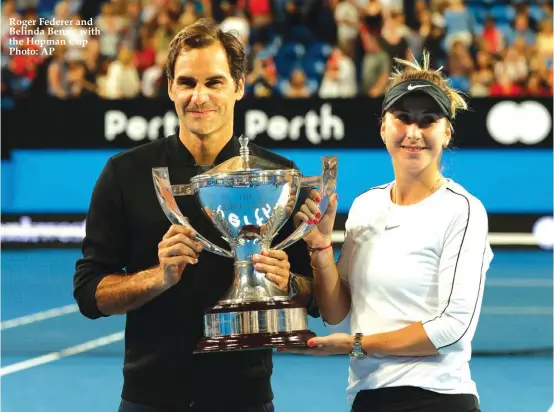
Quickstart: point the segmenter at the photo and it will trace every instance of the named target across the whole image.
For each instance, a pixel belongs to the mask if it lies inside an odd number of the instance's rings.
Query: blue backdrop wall
[[[10,160],[2,161],[2,213],[81,213],[86,212],[93,186],[108,158],[119,151],[113,150],[14,150]],[[489,213],[552,213],[553,185],[553,152],[548,149],[462,149],[444,153],[444,174],[457,181],[482,200]],[[295,161],[306,176],[321,173],[321,156],[337,154],[339,163],[339,175],[338,190],[340,197],[340,212],[346,213],[355,197],[369,188],[389,181],[393,178],[389,155],[384,149],[353,150],[343,149],[283,149],[276,152]]]

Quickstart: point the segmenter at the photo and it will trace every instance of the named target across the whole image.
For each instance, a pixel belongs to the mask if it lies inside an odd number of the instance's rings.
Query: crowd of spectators
[[[167,94],[164,66],[170,41],[180,29],[202,17],[215,18],[224,30],[233,30],[248,48],[247,96],[301,98],[318,96],[322,98],[345,98],[362,95],[378,97],[385,91],[395,58],[420,58],[423,49],[430,51],[433,65],[448,74],[453,87],[471,96],[551,96],[553,89],[553,52],[552,5],[550,1],[378,0],[112,0],[100,3],[83,0],[62,0],[47,8],[33,0],[5,0],[2,5],[2,103],[4,108],[13,97],[46,94],[66,99],[95,94],[106,99],[126,99],[141,96],[156,98]],[[38,20],[38,16],[73,21],[63,32],[69,46],[56,46],[52,56],[10,55],[10,39],[19,37],[9,32],[22,27],[9,23],[19,20]],[[77,22],[91,19],[98,34],[81,32]]]

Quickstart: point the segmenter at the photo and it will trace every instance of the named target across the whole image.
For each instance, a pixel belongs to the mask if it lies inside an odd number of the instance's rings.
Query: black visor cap
[[[399,83],[394,86],[388,91],[384,97],[382,109],[382,114],[384,115],[386,111],[390,109],[393,105],[408,94],[417,92],[429,95],[438,105],[442,113],[451,121],[450,108],[450,100],[442,90],[438,86],[431,82],[424,80],[411,80]]]

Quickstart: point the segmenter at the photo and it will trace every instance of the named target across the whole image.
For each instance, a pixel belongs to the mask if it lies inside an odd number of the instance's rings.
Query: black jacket
[[[200,403],[267,402],[273,398],[270,382],[272,370],[272,351],[263,350],[192,355],[198,339],[202,337],[204,310],[215,305],[230,286],[233,275],[233,260],[204,251],[200,255],[198,264],[187,266],[180,282],[152,301],[126,315],[123,399],[160,407],[183,408],[193,402]],[[176,134],[119,154],[109,159],[94,188],[86,224],[86,235],[82,244],[83,257],[77,261],[74,279],[74,296],[82,313],[91,320],[103,316],[96,304],[95,293],[97,286],[105,275],[117,273],[135,273],[158,265],[157,247],[170,225],[157,200],[151,173],[152,167],[168,167],[172,185],[189,183],[192,177],[203,172]],[[229,247],[201,211],[193,196],[181,196],[175,198],[183,215],[187,216],[194,228],[212,242],[229,250]],[[312,276],[307,249],[302,240],[287,249],[292,271],[301,275]],[[282,164],[287,168],[296,168],[293,162],[250,143],[250,153]],[[235,136],[223,149],[216,159],[216,164],[238,155],[240,146]],[[285,225],[275,240],[274,245],[293,231],[292,217]],[[310,314],[317,317],[317,310],[312,308]],[[297,210],[303,201],[304,194],[297,204]]]

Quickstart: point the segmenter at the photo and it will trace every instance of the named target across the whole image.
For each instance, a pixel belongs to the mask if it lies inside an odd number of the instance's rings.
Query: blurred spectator
[[[175,25],[178,21],[181,14],[182,3],[181,0],[166,0],[166,3],[164,9],[167,12],[172,23],[172,25]],[[176,27],[175,29],[177,33],[179,31]]]
[[[106,58],[101,58],[99,64],[98,69],[96,75],[96,90],[99,97],[103,98],[107,98],[108,93],[107,90],[107,78],[108,70],[110,66],[110,60]]]
[[[99,37],[100,43],[100,55],[112,59],[116,57],[118,53],[119,42],[123,36],[123,32],[127,25],[125,19],[115,14],[115,8],[113,3],[102,3],[100,15],[95,19],[95,25],[101,33]]]
[[[432,22],[430,33],[423,41],[423,49],[427,50],[430,54],[432,56],[433,60],[438,67],[446,65],[446,53],[442,46],[443,41],[444,37],[444,29]]]
[[[400,36],[408,40],[410,40],[407,38],[411,37],[412,32],[410,28],[406,25],[406,21],[405,14],[401,12],[398,12],[391,14],[391,17],[396,20],[396,29]]]
[[[493,62],[492,58],[490,54],[484,50],[480,50],[477,54],[476,59],[476,65],[474,75],[476,76],[472,76],[472,85],[477,83],[489,90],[495,80]]]
[[[467,8],[462,0],[450,0],[449,5],[444,14],[446,31],[445,40],[445,44],[447,51],[451,49],[454,42],[459,41],[466,47],[470,47],[473,40],[473,34],[475,30],[475,20],[473,16]]]
[[[538,97],[540,96],[545,97],[551,95],[549,91],[545,86],[541,77],[538,73],[534,72],[530,74],[530,75],[527,81],[525,93],[528,96],[534,96]]]
[[[421,14],[425,11],[430,11],[428,7],[427,0],[415,0],[404,2],[404,8],[403,12],[405,16],[407,26],[411,29],[417,31],[420,25],[421,18]]]
[[[382,48],[377,38],[364,31],[362,37],[362,41],[365,54],[364,55],[361,70],[361,94],[376,97],[383,95],[387,86],[391,70],[391,61],[388,54]]]
[[[406,59],[410,59],[410,54],[407,41],[403,36],[403,25],[398,13],[394,12],[389,17],[385,17],[380,40],[383,50],[387,52],[392,62],[394,58]]]
[[[10,28],[14,26],[10,24],[10,18],[19,18],[19,17],[16,11],[16,6],[14,0],[5,0],[2,4],[1,28],[2,40],[9,34]]]
[[[127,23],[125,27],[122,31],[122,36],[120,45],[128,48],[134,50],[138,48],[140,43],[140,31],[142,24],[140,17],[142,9],[139,0],[129,0],[126,4],[126,9]]]
[[[57,46],[53,54],[53,57],[48,67],[47,76],[47,90],[49,95],[62,99],[67,97],[69,91],[67,75],[68,71],[68,64],[66,60],[67,48],[66,46]]]
[[[404,10],[404,1],[402,0],[380,0],[383,10],[383,15],[388,18],[391,14],[398,13],[402,13]]]
[[[75,98],[83,96],[95,94],[96,92],[96,85],[88,81],[86,77],[86,72],[87,72],[85,64],[83,62],[74,60],[70,62],[68,67],[67,78],[68,98]]]
[[[352,60],[336,47],[331,54],[327,62],[322,82],[319,89],[319,97],[326,99],[339,98],[346,98],[353,97],[357,94],[356,69]]]
[[[442,29],[445,30],[446,26],[446,22],[444,14],[449,5],[449,0],[431,0],[430,7],[431,12],[432,10],[432,19],[433,25]]]
[[[360,16],[354,0],[341,0],[335,9],[335,19],[337,26],[337,45],[343,52],[353,60],[356,58],[356,49],[359,30],[359,22]]]
[[[236,35],[239,39],[245,45],[249,45],[250,31],[250,27],[249,23],[244,14],[243,10],[238,10],[231,8],[228,13],[224,20],[221,22],[220,27],[224,32],[230,32]]]
[[[167,0],[144,0],[143,5],[141,16],[141,20],[146,23],[153,22],[160,11],[164,10],[166,6]]]
[[[68,47],[66,58],[68,60],[82,60],[85,41],[88,41],[89,37],[85,31],[81,31],[81,26],[76,25],[82,18],[78,15],[74,15],[72,19],[72,25],[68,27],[65,33],[65,40]]]
[[[105,97],[109,99],[127,99],[136,97],[140,91],[140,80],[138,72],[136,68],[132,63],[132,53],[129,49],[121,48],[119,52],[118,59],[112,62],[109,66],[107,73],[105,88]]]
[[[309,82],[307,81],[306,76],[303,70],[296,68],[292,72],[288,81],[285,81],[281,87],[281,92],[284,97],[291,98],[307,98],[312,96],[315,92],[317,88],[317,84],[313,81]]]
[[[36,72],[36,68],[27,57],[34,57],[32,56],[19,56],[10,60],[6,68],[2,71],[2,75],[7,77],[1,80],[5,83],[11,95],[15,97],[22,97],[26,96]]]
[[[501,52],[504,48],[506,43],[502,31],[497,27],[495,22],[493,18],[489,16],[485,21],[483,32],[481,36],[481,47],[489,53],[493,54],[497,54]]]
[[[264,49],[264,44],[259,41],[254,41],[251,47],[247,48],[246,63],[247,69],[247,73],[251,73],[254,69],[254,64],[256,60],[261,59],[266,56],[262,56],[261,54]]]
[[[94,89],[97,90],[96,83],[96,79],[98,67],[100,62],[99,57],[99,42],[96,38],[91,38],[88,43],[84,49],[83,56],[83,63],[85,67],[86,72],[85,76],[87,80],[91,83],[95,85]]]
[[[452,87],[463,92],[468,92],[470,87],[470,78],[474,68],[474,62],[466,46],[461,41],[457,41],[452,44],[452,49],[448,57],[448,63],[447,68],[451,84]]]
[[[165,10],[161,10],[157,16],[157,28],[154,33],[154,45],[156,50],[162,52],[167,52],[169,49],[169,45],[171,41],[178,32],[177,28],[169,12]]]
[[[6,35],[2,39],[2,53],[7,56],[11,55],[10,54],[10,49],[12,49],[15,40],[20,41],[25,40],[26,36],[19,34],[14,34],[22,30],[21,17],[18,13],[13,13],[12,18],[16,19],[17,23],[10,25],[8,23],[8,29],[14,29],[13,35],[9,30]]]
[[[480,77],[478,72],[473,72],[471,75],[469,91],[469,94],[474,97],[485,97],[489,95],[490,86],[483,82]]]
[[[509,31],[509,36],[507,40],[507,44],[510,45],[514,44],[518,38],[523,38],[527,46],[531,47],[535,45],[536,35],[529,27],[529,18],[527,14],[521,13],[517,13],[514,19],[513,26],[513,30]]]
[[[271,5],[270,0],[239,0],[237,5],[239,9],[244,10],[243,15],[249,15],[251,27],[255,30],[266,27],[272,23],[272,18]]]
[[[164,69],[167,62],[167,54],[165,53],[159,52],[156,56],[155,64],[146,69],[142,77],[141,87],[142,93],[145,97],[152,98],[159,98],[163,93],[167,93],[167,83],[165,82]]]
[[[490,97],[519,97],[523,95],[523,91],[522,87],[515,83],[511,78],[506,72],[499,72],[496,77],[497,82],[493,84],[490,90]]]
[[[10,65],[11,61],[8,64],[2,67],[1,72],[0,78],[1,88],[1,99],[2,107],[10,109],[13,108],[14,103],[13,99],[17,97],[13,87],[14,83],[18,78],[11,70]]]
[[[527,61],[525,57],[519,53],[515,47],[511,46],[503,52],[504,56],[502,60],[497,62],[495,66],[495,75],[497,79],[504,75],[508,76],[514,83],[523,83],[526,77],[527,77],[528,71]]]
[[[430,9],[425,9],[420,11],[416,24],[415,30],[412,32],[412,36],[413,40],[411,44],[412,53],[416,56],[420,56],[423,49],[425,41],[430,37],[432,31],[434,26],[432,22]],[[433,59],[435,59],[435,55],[436,54],[432,53]],[[440,48],[440,43],[436,45]],[[427,49],[429,52],[431,51]]]
[[[261,59],[259,58],[254,60],[252,72],[247,75],[246,80],[247,89],[254,97],[259,98],[271,97],[276,95],[278,86],[278,80],[277,71],[274,63],[271,58],[265,59]]]
[[[363,24],[368,33],[375,36],[380,36],[382,28],[383,22],[382,9],[380,0],[368,0],[367,7],[363,10],[364,14],[362,16]]]
[[[546,81],[547,85],[547,88],[549,92],[549,96],[553,96],[552,95],[554,91],[554,71],[551,67],[551,69],[547,71],[547,75],[545,76],[544,77]]]
[[[71,20],[71,13],[70,2],[67,0],[60,0],[56,5],[54,9],[54,15],[53,17],[57,20],[65,21],[70,20]],[[57,25],[56,29],[62,29],[66,27]],[[69,28],[71,26],[65,26]]]
[[[146,28],[142,28],[140,32],[140,40],[138,49],[134,51],[133,60],[134,64],[140,73],[144,72],[146,69],[155,64],[156,58],[156,51],[155,42],[154,38],[150,37],[148,32]]]
[[[511,46],[512,47],[521,55],[524,56],[530,60],[531,60],[531,56],[534,54],[535,47],[534,43],[532,46],[527,46],[523,37],[518,37],[515,41]],[[529,63],[529,67],[532,67],[531,61]],[[535,62],[538,59],[534,59]]]
[[[412,30],[406,23],[406,14],[399,12],[392,14],[393,18],[397,20],[397,26],[396,30],[400,37],[406,41],[407,48],[410,55],[417,55],[420,44],[418,36],[414,34]]]
[[[553,33],[553,28],[552,21],[548,20],[543,20],[540,25],[540,31],[537,35],[536,40],[536,46],[537,54],[540,60],[539,64],[545,67],[552,67],[552,56],[554,48]]]
[[[179,19],[179,23],[180,27],[185,27],[189,25],[194,23],[199,17],[196,11],[196,7],[194,1],[188,0],[184,4],[184,9]]]
[[[127,0],[109,0],[113,7],[114,13],[115,14],[119,16],[125,17],[129,17],[126,15],[127,11]],[[72,1],[76,2],[81,0],[64,0],[70,2]]]

